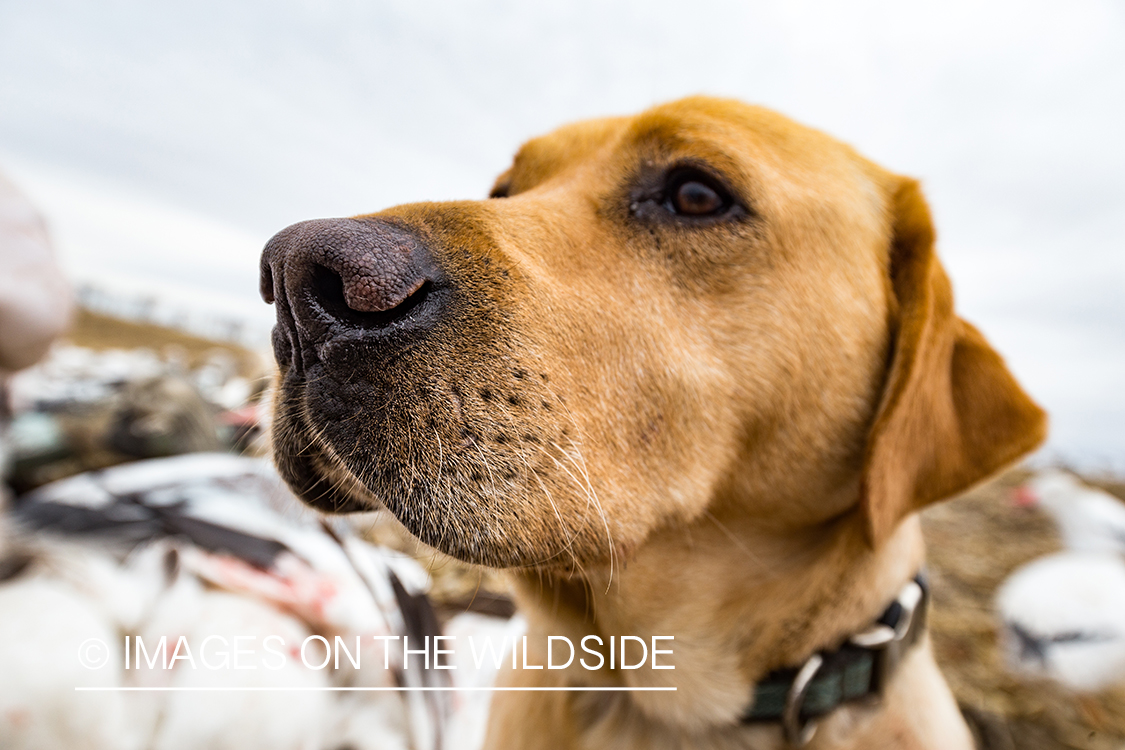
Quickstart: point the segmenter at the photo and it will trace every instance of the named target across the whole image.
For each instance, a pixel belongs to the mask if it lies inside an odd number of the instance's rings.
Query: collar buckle
[[[793,747],[804,747],[813,737],[817,728],[817,721],[813,719],[802,719],[800,714],[809,687],[825,660],[820,653],[813,653],[800,668],[787,693],[781,717],[781,726],[786,742]]]
[[[876,700],[882,696],[886,686],[905,654],[924,631],[928,598],[928,589],[920,576],[907,584],[900,592],[893,605],[898,607],[897,618],[891,618],[892,625],[879,622],[849,638],[849,644],[874,652],[870,700]],[[805,747],[816,733],[818,721],[814,718],[802,718],[801,713],[811,685],[825,662],[825,657],[817,651],[800,667],[786,694],[780,721],[785,741],[793,748]]]
[[[846,702],[876,702],[884,695],[886,687],[907,652],[924,635],[929,598],[928,588],[924,575],[920,574],[902,588],[896,598],[873,625],[851,637],[836,650],[817,651],[798,668],[779,668],[756,683],[751,703],[741,717],[743,723],[766,721],[779,722],[785,740],[790,747],[802,748],[813,738],[820,720]]]
[[[901,591],[895,603],[901,608],[894,626],[877,623],[850,638],[849,643],[875,652],[875,660],[873,680],[874,695],[881,696],[890,677],[894,673],[905,654],[924,630],[928,599],[928,590],[916,580],[910,581]]]

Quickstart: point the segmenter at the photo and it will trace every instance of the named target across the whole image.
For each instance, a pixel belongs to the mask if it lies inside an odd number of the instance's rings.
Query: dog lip
[[[283,471],[283,475],[293,491],[304,503],[323,512],[333,514],[341,514],[370,511],[375,509],[343,492],[337,488],[337,483],[331,480],[311,463],[301,462],[298,467],[290,466],[288,471]]]
[[[331,480],[322,472],[313,468],[306,474],[287,478],[293,491],[304,503],[323,512],[331,514],[342,514],[373,511],[375,507],[370,506],[342,491],[337,488],[337,483]]]
[[[278,421],[281,428],[275,435],[274,462],[279,472],[295,495],[304,503],[323,512],[337,514],[371,511],[377,509],[340,489],[338,482],[331,479],[321,467],[321,463],[330,461],[319,441],[311,436],[311,431],[300,416]],[[297,443],[305,446],[298,450]]]

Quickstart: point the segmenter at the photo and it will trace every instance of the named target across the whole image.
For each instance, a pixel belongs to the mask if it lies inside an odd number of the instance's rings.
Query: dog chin
[[[438,492],[422,497],[379,484],[373,487],[358,478],[323,440],[310,440],[308,449],[299,456],[292,451],[279,452],[278,467],[284,479],[304,503],[325,513],[338,514],[387,510],[418,540],[434,549],[468,563],[495,568],[530,568],[566,575],[596,563],[604,551],[604,540],[588,538],[588,534],[575,534],[562,549],[557,549],[559,534],[545,536],[532,519],[536,513],[512,513],[501,519],[492,514],[476,512],[480,498]]]

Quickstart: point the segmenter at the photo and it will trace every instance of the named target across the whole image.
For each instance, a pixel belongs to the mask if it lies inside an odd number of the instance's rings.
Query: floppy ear
[[[866,516],[869,541],[877,547],[907,514],[964,490],[1036,447],[1046,435],[1046,415],[1022,390],[999,356],[973,326],[954,315],[951,285],[934,251],[934,230],[927,206],[916,181],[902,178],[893,196],[890,272],[893,301],[892,320],[893,353],[884,391],[867,445],[861,487],[861,506]]]

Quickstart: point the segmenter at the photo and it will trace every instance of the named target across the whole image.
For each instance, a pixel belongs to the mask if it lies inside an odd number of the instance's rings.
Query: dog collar
[[[768,674],[756,685],[752,702],[742,717],[742,723],[780,721],[787,742],[796,747],[804,746],[815,733],[818,720],[845,703],[877,700],[906,653],[924,631],[929,599],[928,584],[920,573],[899,592],[897,597],[868,629],[852,636],[835,651],[817,651],[800,666],[778,669]]]

